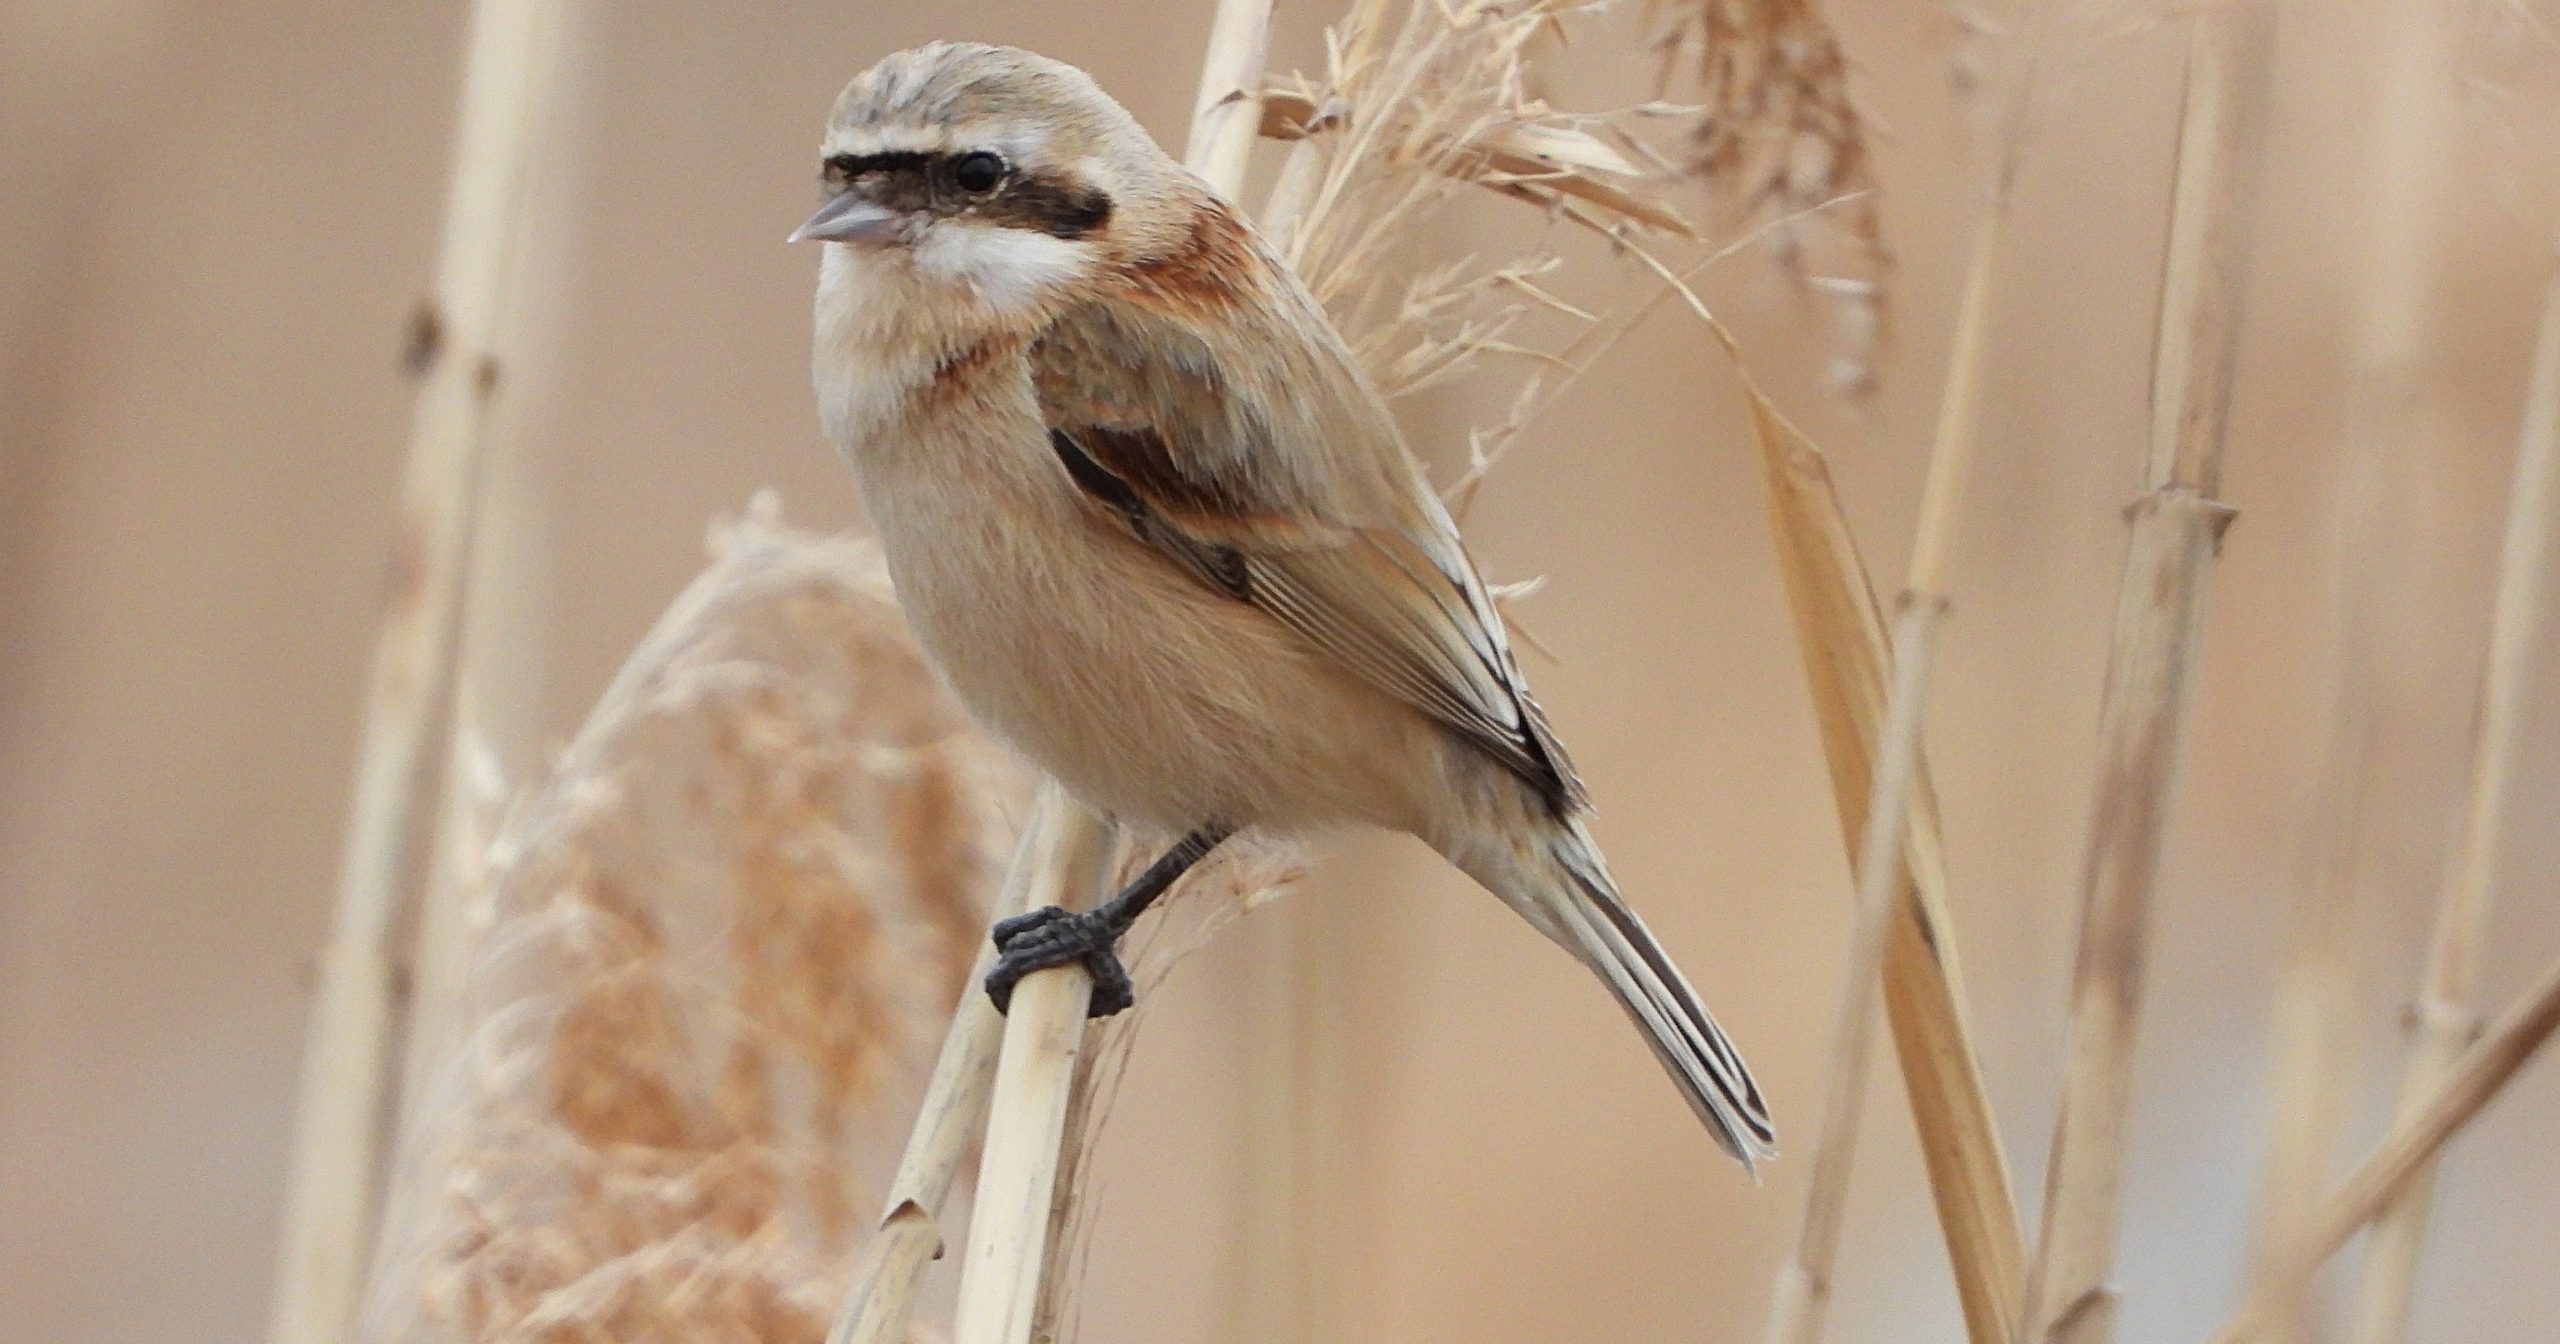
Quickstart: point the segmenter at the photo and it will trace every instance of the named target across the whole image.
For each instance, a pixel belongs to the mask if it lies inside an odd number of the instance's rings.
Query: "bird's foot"
[[[1000,956],[983,983],[999,1012],[1007,1012],[1015,987],[1028,974],[1055,967],[1081,962],[1094,982],[1087,1015],[1098,1018],[1119,1013],[1134,1004],[1134,985],[1115,948],[1127,924],[1110,909],[1076,912],[1050,906],[996,922],[991,935]]]

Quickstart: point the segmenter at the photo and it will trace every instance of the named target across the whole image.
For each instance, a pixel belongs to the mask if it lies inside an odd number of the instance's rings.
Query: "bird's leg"
[[[996,922],[991,933],[1000,957],[985,979],[986,990],[1000,1012],[1007,1011],[1016,984],[1032,972],[1081,961],[1094,980],[1088,1015],[1096,1018],[1116,1014],[1134,1003],[1134,986],[1115,946],[1139,916],[1182,876],[1232,834],[1233,827],[1212,824],[1186,834],[1127,887],[1092,910],[1076,913],[1054,905]]]

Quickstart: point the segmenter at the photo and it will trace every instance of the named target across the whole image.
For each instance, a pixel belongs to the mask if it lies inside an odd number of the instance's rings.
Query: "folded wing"
[[[1405,450],[1389,415],[1296,281],[1230,222],[1186,276],[1180,255],[1159,262],[1124,292],[1064,312],[1031,350],[1033,375],[1060,467],[1079,489],[1172,564],[1217,591],[1266,612],[1348,669],[1446,726],[1529,784],[1562,816],[1587,805],[1571,766],[1524,686],[1495,611],[1445,512]],[[1259,272],[1257,305],[1211,277],[1236,277],[1239,265]]]

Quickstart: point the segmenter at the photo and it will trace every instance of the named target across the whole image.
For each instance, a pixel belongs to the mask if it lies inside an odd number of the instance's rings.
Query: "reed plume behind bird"
[[[1418,835],[1602,977],[1720,1144],[1746,1165],[1774,1150],[1764,1104],[1736,1052],[1615,886],[1582,819],[1588,800],[1562,748],[1526,690],[1490,598],[1381,401],[1314,300],[1231,205],[1169,157],[1082,71],[1012,48],[940,43],[893,55],[851,83],[834,108],[822,153],[829,198],[793,238],[823,240],[814,364],[822,421],[855,469],[918,638],[969,709],[1096,810],[1180,838],[1137,883],[1093,912],[1040,911],[997,927],[1003,954],[987,985],[1001,1005],[1024,974],[1076,960],[1095,971],[1097,1013],[1126,1007],[1130,990],[1112,948],[1136,916],[1199,859],[1246,826],[1284,834],[1369,822]]]

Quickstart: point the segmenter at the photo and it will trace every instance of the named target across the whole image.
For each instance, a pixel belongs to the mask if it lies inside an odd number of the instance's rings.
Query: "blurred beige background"
[[[38,1344],[254,1340],[263,1328],[311,954],[323,933],[408,404],[399,337],[434,256],[464,5],[293,0],[7,0],[0,4],[0,1100],[0,1339]],[[1084,1319],[1094,1340],[1245,1340],[1253,1314],[1236,1229],[1259,1165],[1242,1140],[1252,966],[1286,936],[1308,940],[1340,990],[1318,1018],[1320,1146],[1304,1214],[1321,1223],[1304,1310],[1317,1339],[1624,1340],[1749,1338],[1797,1212],[1847,911],[1847,879],[1731,377],[1684,319],[1662,316],[1571,395],[1494,478],[1470,534],[1496,577],[1550,576],[1523,619],[1559,657],[1528,669],[1590,777],[1617,872],[1751,1055],[1796,1151],[1755,1190],[1714,1153],[1617,1013],[1570,964],[1411,844],[1347,846],[1293,903],[1183,966],[1156,998],[1107,1147]],[[844,78],[885,51],[938,35],[1012,41],[1088,66],[1163,137],[1180,137],[1209,6],[1200,1],[723,4],[579,0],[561,140],[541,170],[524,359],[504,397],[489,554],[471,625],[489,651],[482,707],[514,779],[528,780],[701,555],[705,523],[771,484],[800,523],[856,525],[859,501],[816,435],[805,376],[810,255],[778,242],[806,207],[819,119]],[[2031,1207],[2053,1100],[2103,642],[2140,436],[2180,43],[2129,6],[2080,6],[2081,43],[2046,81],[1996,323],[1988,449],[1930,721],[1962,938],[1994,1098]],[[2221,564],[2156,945],[2123,1253],[2126,1340],[2192,1339],[2218,1320],[2239,1281],[2264,1122],[2265,1030],[2333,647],[2329,606],[2345,334],[2358,296],[2378,6],[2289,5],[2257,279],[2235,411],[2230,494],[2243,513]],[[2554,51],[2488,27],[2465,43],[2458,168],[2420,376],[2429,393],[2384,547],[2378,753],[2355,938],[2377,955],[2365,1092],[2349,1142],[2369,1140],[2458,785],[2525,348],[2560,201]],[[1819,333],[1786,287],[1743,258],[1709,284],[1777,397],[1833,452],[1852,510],[1889,586],[1906,541],[1970,201],[1968,114],[1945,77],[1952,22],[1938,6],[1834,0],[1880,141],[1897,314],[1882,396],[1859,411],[1824,396]],[[2544,1061],[2454,1151],[2418,1310],[2421,1341],[2560,1339],[2552,1228],[2560,1210],[2560,1067]],[[1961,1331],[1897,1088],[1879,1079],[1835,1320],[1839,1339],[1954,1341]],[[2538,688],[2489,985],[2501,996],[2560,946],[2548,876],[2560,865],[2560,702]],[[1630,70],[1624,16],[1588,28],[1564,62],[1561,102]],[[1277,67],[1308,63],[1330,5],[1285,2]]]

